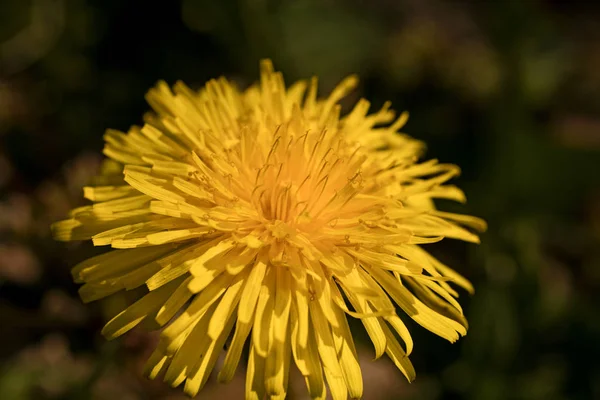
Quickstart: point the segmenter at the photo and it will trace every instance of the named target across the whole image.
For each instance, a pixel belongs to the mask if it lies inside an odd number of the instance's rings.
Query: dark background
[[[385,0],[196,0],[152,2],[109,0],[0,0],[0,400],[50,399],[180,399],[184,396],[160,383],[141,379],[141,369],[155,338],[136,331],[115,342],[105,342],[99,333],[103,322],[129,299],[119,295],[84,307],[79,300],[68,269],[94,252],[90,244],[57,244],[50,238],[49,224],[64,217],[70,208],[84,204],[81,187],[95,172],[101,159],[102,135],[105,128],[128,129],[148,108],[142,96],[159,78],[172,83],[179,79],[197,88],[207,80],[224,74],[244,87],[257,78],[258,59],[270,56],[289,82],[319,74],[323,94],[349,73],[359,73],[363,82],[352,100],[365,95],[376,107],[391,99],[396,110],[409,110],[412,116],[404,131],[429,143],[428,157],[461,165],[464,174],[455,182],[467,191],[469,205],[439,204],[441,208],[483,216],[491,225],[479,247],[448,240],[427,248],[473,281],[477,293],[460,297],[471,325],[468,335],[453,346],[412,324],[416,348],[412,356],[418,379],[410,385],[387,359],[372,363],[373,351],[360,329],[356,329],[365,379],[365,399],[600,399],[600,27],[600,2],[588,1],[499,0],[495,1]],[[243,398],[242,370],[232,385],[223,387],[212,381],[199,397]],[[290,399],[305,399],[302,378],[292,375]]]

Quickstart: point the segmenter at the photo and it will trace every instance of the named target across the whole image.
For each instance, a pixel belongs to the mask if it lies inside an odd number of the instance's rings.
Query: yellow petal
[[[269,335],[269,350],[266,358],[265,373],[265,387],[268,396],[276,396],[285,394],[287,390],[287,378],[289,366],[289,354],[290,350],[288,338],[288,325],[291,301],[291,282],[289,273],[280,267],[276,267],[275,272],[276,278],[274,306]]]
[[[341,368],[344,381],[351,399],[358,399],[362,398],[363,392],[363,385],[361,369],[358,360],[351,333],[345,316],[342,310],[336,308],[336,316],[338,320],[338,327],[332,329],[333,336],[336,349],[339,359],[339,364]]]
[[[140,194],[134,188],[128,185],[121,186],[98,186],[94,187],[90,186],[87,186],[83,188],[85,198],[94,201],[101,202],[108,201],[137,194]]]
[[[184,391],[188,396],[193,397],[202,389],[208,379],[213,368],[220,354],[224,344],[233,326],[235,319],[234,314],[230,313],[228,318],[221,327],[221,331],[216,339],[212,340],[210,345],[202,355],[190,372],[184,386]]]
[[[223,331],[223,329],[229,319],[234,313],[240,299],[241,291],[246,277],[242,275],[239,280],[230,285],[224,295],[210,320],[207,332],[206,332],[211,339],[216,340],[219,338]]]
[[[196,295],[194,299],[184,312],[180,315],[167,327],[162,331],[161,336],[169,340],[175,340],[180,334],[197,321],[205,314],[206,310],[220,298],[232,282],[232,277],[225,275],[220,275],[216,280],[198,295]],[[234,277],[233,282],[237,281]]]
[[[466,335],[466,329],[461,324],[438,313],[432,310],[420,301],[399,282],[395,280],[388,272],[381,271],[376,268],[369,268],[368,271],[382,286],[390,295],[394,300],[411,318],[424,327],[434,333],[452,342],[456,341],[460,335]]]
[[[216,239],[212,240],[202,241],[180,248],[182,249],[156,261],[160,266],[159,270],[146,281],[146,285],[151,291],[178,277],[188,272],[195,259],[201,254],[220,240],[221,239]]]
[[[405,280],[416,297],[424,303],[427,307],[444,316],[461,324],[465,329],[468,329],[468,324],[459,305],[457,309],[458,302],[452,297],[449,294],[445,293],[446,297],[453,301],[448,301],[441,293],[437,294],[443,290],[437,285],[426,286],[425,282],[435,284],[435,282],[424,280],[418,282],[414,279],[410,278]]]
[[[260,292],[255,312],[252,336],[252,342],[254,345],[254,351],[263,358],[267,357],[269,342],[269,330],[272,318],[272,312],[274,301],[275,274],[271,267],[266,273]]]
[[[295,299],[296,301],[296,308],[298,316],[297,318],[298,322],[298,345],[304,348],[307,346],[308,339],[309,335],[309,323],[310,319],[309,312],[309,300],[307,297],[306,293],[297,286],[296,287]]]
[[[174,250],[174,245],[166,245],[164,246],[155,246],[150,248],[125,250],[113,250],[86,260],[75,266],[72,270],[72,275],[77,283],[100,281],[114,277],[120,276],[128,272],[141,265],[161,257]]]
[[[319,281],[309,278],[312,280],[316,299],[318,301],[320,308],[330,324],[334,326],[337,322],[333,308],[335,306],[332,300],[330,282],[318,262],[308,262],[308,267],[321,277]]]
[[[242,291],[239,303],[235,333],[224,361],[223,366],[218,378],[220,382],[228,382],[232,379],[240,359],[241,354],[243,347],[252,327],[254,314],[266,268],[266,264],[258,260],[251,270]]]
[[[144,368],[144,375],[150,379],[154,379],[160,374],[166,370],[169,364],[169,356],[163,353],[162,349],[156,348],[150,357],[147,361]]]
[[[324,365],[324,371],[332,398],[334,400],[346,400],[348,397],[348,391],[346,385],[342,376],[332,371]]]
[[[169,382],[174,387],[180,385],[191,373],[191,369],[206,352],[213,341],[206,334],[207,327],[216,306],[212,305],[202,317],[196,321],[190,333],[173,357],[164,377],[165,382]]]
[[[363,297],[357,296],[352,292],[344,289],[345,293],[353,307],[357,310],[358,313],[363,315],[361,320],[375,348],[375,359],[379,358],[384,354],[386,346],[385,334],[383,332],[379,318],[375,316],[366,317],[366,315],[375,315],[376,312]]]
[[[108,339],[113,339],[132,329],[148,316],[156,312],[182,280],[176,280],[154,291],[150,292],[109,321],[102,330],[102,334]]]
[[[252,319],[254,313],[254,309],[261,289],[261,284],[263,281],[267,268],[266,264],[260,260],[256,262],[252,268],[242,294],[242,298],[240,306],[238,310],[238,320],[245,323],[249,323]]]
[[[311,398],[317,399],[325,399],[326,394],[326,390],[323,379],[323,372],[314,336],[314,331],[307,328],[307,336],[305,345],[301,345],[299,341],[299,316],[296,308],[296,303],[292,302],[290,317],[292,332],[291,342],[292,352],[296,365],[304,377]]]
[[[416,375],[415,371],[408,357],[400,345],[395,338],[393,334],[384,323],[383,328],[386,335],[387,344],[386,353],[390,358],[406,377],[411,383],[414,380]]]
[[[258,354],[255,350],[254,342],[251,341],[246,379],[245,400],[263,400],[265,396],[264,377],[265,359]]]
[[[339,365],[331,331],[331,328],[325,316],[318,303],[312,300],[309,305],[311,320],[314,327],[315,334],[318,352],[321,360],[325,368],[328,368],[332,376],[342,377],[341,369]]]
[[[156,316],[156,322],[162,325],[166,324],[192,296],[192,294],[187,287],[189,283],[194,277],[189,276],[176,288],[165,303],[160,308]]]
[[[226,252],[233,248],[234,244],[231,240],[223,240],[217,244],[212,247],[208,249],[197,259],[195,261],[194,265],[190,269],[190,273],[195,276],[202,274],[205,270],[205,264],[210,260],[221,255]]]

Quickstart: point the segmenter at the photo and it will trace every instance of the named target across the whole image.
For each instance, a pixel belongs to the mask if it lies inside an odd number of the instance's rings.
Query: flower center
[[[264,191],[260,198],[260,207],[264,218],[271,221],[289,222],[295,216],[294,209],[298,202],[291,196],[295,197],[291,192],[292,188],[292,184],[277,183],[276,183]]]

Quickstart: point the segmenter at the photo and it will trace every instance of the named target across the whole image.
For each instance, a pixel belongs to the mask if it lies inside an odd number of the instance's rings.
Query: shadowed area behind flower
[[[103,324],[137,297],[129,292],[99,303],[82,306],[69,267],[99,252],[89,244],[58,245],[51,240],[48,225],[65,217],[70,209],[84,205],[81,190],[99,170],[103,129],[113,127],[126,131],[148,109],[141,95],[161,77],[171,84],[180,78],[196,89],[209,79],[225,74],[244,88],[256,79],[258,59],[270,56],[289,82],[317,74],[325,94],[344,76],[356,72],[362,79],[357,91],[343,104],[345,111],[363,95],[377,108],[390,99],[394,109],[412,112],[406,131],[428,144],[427,156],[461,166],[463,174],[456,182],[470,198],[467,207],[440,203],[440,209],[483,216],[491,228],[477,248],[456,243],[427,244],[427,250],[468,277],[477,289],[472,297],[460,296],[470,333],[453,346],[407,322],[416,343],[411,358],[419,375],[409,386],[387,359],[371,363],[372,349],[359,321],[350,319],[362,367],[366,399],[583,399],[600,397],[597,338],[600,333],[596,315],[600,282],[600,187],[598,178],[600,94],[599,32],[596,22],[600,12],[592,2],[539,2],[453,3],[437,1],[359,2],[236,2],[180,1],[158,8],[81,0],[54,5],[47,1],[6,1],[0,7],[0,49],[14,49],[0,52],[0,205],[0,399],[175,399],[186,397],[139,375],[158,338],[136,329],[122,340],[106,344],[99,334]],[[245,369],[239,368],[230,386],[219,385],[212,376],[204,389],[205,398],[243,396]],[[303,399],[306,391],[302,376],[291,374],[289,399]],[[50,33],[41,41],[30,35],[32,23],[40,23],[41,31]],[[31,41],[15,48],[15,38]],[[32,18],[32,4],[43,12]]]

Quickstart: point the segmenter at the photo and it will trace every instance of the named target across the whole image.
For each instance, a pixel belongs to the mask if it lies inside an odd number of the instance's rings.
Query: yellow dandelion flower
[[[447,237],[478,243],[478,238],[471,230],[485,230],[485,222],[474,217],[438,211],[431,200],[439,197],[464,202],[463,191],[445,183],[460,172],[457,166],[431,161],[416,163],[423,150],[422,143],[398,132],[408,119],[405,112],[396,119],[387,102],[378,112],[369,114],[369,102],[362,99],[342,118],[339,102],[358,82],[354,75],[342,81],[325,100],[317,98],[317,79],[297,82],[286,90],[281,72],[274,72],[271,61],[262,61],[260,83],[242,92],[224,78],[211,81],[197,93],[178,81],[171,90],[163,81],[148,92],[147,99],[155,112],[146,115],[144,127],[133,127],[126,133],[108,129],[104,154],[109,158],[91,187],[84,187],[84,196],[94,204],[72,210],[70,218],[53,225],[57,240],[93,240],[94,245],[117,249],[81,262],[72,272],[86,303],[125,290],[145,287],[145,295],[108,322],[101,333],[112,340],[145,321],[161,331],[160,342],[147,363],[146,374],[153,379],[160,374],[172,387],[182,385],[188,395],[195,396],[205,384],[228,338],[230,342],[217,379],[230,382],[240,361],[245,343],[249,342],[246,399],[282,399],[286,395],[290,363],[294,363],[304,377],[311,398],[325,399],[327,385],[333,399],[362,398],[363,388],[361,370],[346,315],[360,319],[372,341],[376,359],[386,353],[410,381],[416,376],[408,356],[414,348],[410,333],[396,311],[398,307],[418,324],[452,342],[466,334],[467,324],[450,282],[472,292],[470,282],[423,250],[420,245]]]

